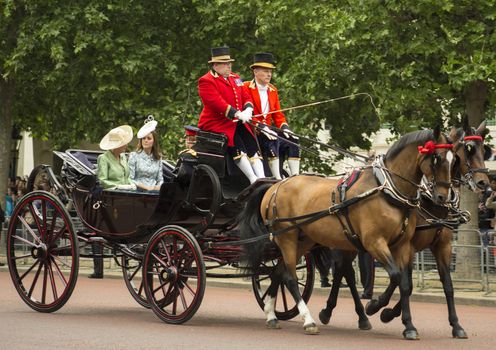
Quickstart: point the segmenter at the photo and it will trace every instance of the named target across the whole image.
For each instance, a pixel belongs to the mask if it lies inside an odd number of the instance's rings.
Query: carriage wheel
[[[313,290],[315,275],[315,267],[313,259],[310,254],[305,254],[300,260],[296,267],[299,290],[305,303],[308,303]],[[259,270],[252,277],[252,284],[256,300],[263,311],[265,305],[264,300],[267,294],[268,288],[271,282],[270,275],[280,260],[276,259],[267,262],[263,262]],[[280,320],[288,320],[293,318],[300,313],[293,298],[285,286],[282,283],[279,287],[275,302],[275,311],[276,317]]]
[[[139,251],[143,251],[147,247],[143,244],[137,244],[128,248],[141,257],[140,259],[131,257],[124,254],[121,259],[121,263],[124,281],[132,297],[141,305],[146,308],[150,308],[150,305],[147,300],[144,289],[144,285],[142,277],[142,269],[143,263],[142,254],[139,253]]]
[[[180,324],[189,320],[197,311],[203,298],[206,282],[206,273],[202,252],[194,236],[182,227],[171,225],[161,228],[153,235],[148,244],[144,258],[143,274],[144,286],[147,299],[156,315],[164,321],[173,324]]]
[[[11,217],[7,234],[7,259],[11,277],[17,291],[26,304],[35,310],[41,312],[53,312],[61,308],[71,296],[77,280],[79,261],[78,241],[70,217],[60,200],[50,193],[42,191],[35,191],[25,195],[16,206]]]

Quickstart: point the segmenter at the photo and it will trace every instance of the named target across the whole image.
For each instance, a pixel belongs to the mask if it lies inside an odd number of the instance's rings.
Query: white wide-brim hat
[[[112,150],[128,144],[133,138],[133,131],[130,125],[122,125],[109,131],[101,140],[99,145],[102,150]]]
[[[152,119],[148,121],[140,128],[140,129],[137,134],[137,136],[139,139],[143,138],[155,130],[158,123],[158,122]]]

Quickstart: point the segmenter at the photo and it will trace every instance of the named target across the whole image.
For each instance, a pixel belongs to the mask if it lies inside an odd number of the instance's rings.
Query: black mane
[[[400,152],[403,149],[410,144],[415,143],[422,144],[430,140],[435,141],[433,132],[430,130],[422,130],[418,131],[410,132],[402,137],[396,142],[391,147],[386,154],[386,158],[391,159],[397,156]]]

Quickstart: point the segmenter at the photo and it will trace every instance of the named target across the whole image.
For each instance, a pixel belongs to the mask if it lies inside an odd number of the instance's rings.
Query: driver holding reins
[[[298,143],[298,137],[291,132],[285,117],[281,110],[277,88],[270,83],[273,70],[276,68],[274,64],[274,56],[270,53],[258,53],[254,55],[254,62],[251,66],[254,76],[254,80],[244,83],[252,98],[254,105],[254,112],[256,116],[253,119],[258,126],[258,139],[263,154],[268,160],[270,169],[274,177],[281,180],[280,169],[280,155],[288,155],[288,164],[290,171],[290,175],[295,175],[299,174],[300,160],[300,151],[299,146],[294,145]],[[273,124],[283,132],[277,133],[268,127]],[[284,141],[289,140],[291,143]]]

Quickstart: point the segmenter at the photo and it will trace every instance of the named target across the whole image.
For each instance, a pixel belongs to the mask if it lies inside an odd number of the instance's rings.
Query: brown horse
[[[411,242],[416,223],[415,209],[418,204],[418,191],[422,176],[433,182],[433,200],[442,204],[448,199],[450,186],[453,155],[447,138],[437,128],[432,131],[418,131],[403,136],[389,150],[383,161],[365,168],[356,183],[347,192],[349,200],[341,202],[336,197],[337,180],[305,175],[292,177],[269,187],[263,187],[252,195],[240,217],[241,239],[251,239],[269,233],[281,251],[284,263],[280,273],[273,276],[265,302],[265,310],[268,327],[279,327],[274,311],[274,299],[280,283],[284,282],[293,297],[304,320],[303,326],[306,333],[317,334],[318,329],[299,293],[295,267],[299,257],[317,243],[329,247],[352,251],[364,248],[383,264],[394,286],[399,286],[402,298],[403,319],[406,329],[403,335],[408,339],[417,338],[417,331],[412,323],[409,308],[409,288],[408,267],[414,252]],[[259,240],[252,244],[246,244],[247,268],[256,269],[263,259],[263,242]]]
[[[412,240],[415,251],[419,251],[429,248],[436,260],[437,268],[443,287],[448,308],[449,322],[452,327],[452,337],[463,339],[467,338],[467,334],[459,323],[455,308],[453,286],[450,273],[450,266],[452,251],[451,243],[453,232],[450,228],[430,224],[427,220],[429,215],[440,219],[447,219],[449,214],[449,208],[435,204],[427,198],[422,198],[421,207],[417,220],[417,227]],[[461,177],[460,181],[464,183],[473,190],[485,190],[489,185],[489,180],[486,174],[487,170],[484,163],[484,148],[483,139],[487,130],[485,121],[476,129],[471,129],[465,121],[463,128],[452,129],[450,137],[453,141],[456,159],[454,171],[460,173]],[[368,303],[366,309],[369,315],[376,313],[380,308],[388,304],[394,288],[391,284],[379,298]],[[387,308],[382,311],[380,319],[384,322],[388,322],[402,314],[401,305],[399,301],[393,308]],[[410,294],[413,288],[413,282],[410,280]]]

